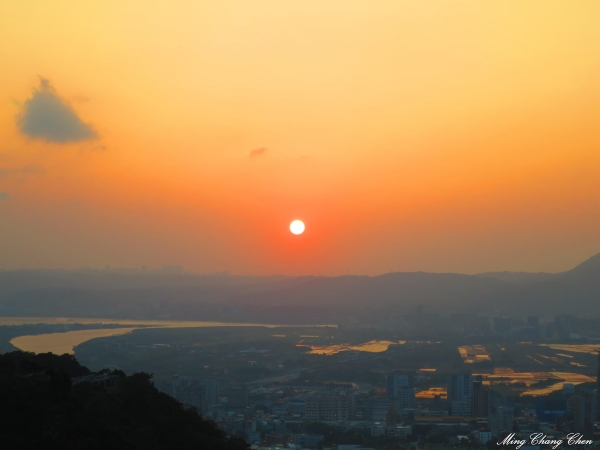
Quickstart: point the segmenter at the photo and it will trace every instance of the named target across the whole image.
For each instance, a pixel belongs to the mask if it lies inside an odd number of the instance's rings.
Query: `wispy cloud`
[[[48,142],[63,143],[82,141],[97,138],[98,134],[90,124],[84,123],[70,105],[58,95],[47,79],[41,78],[39,88],[34,89],[32,97],[25,101],[18,123],[21,132],[32,139],[42,139]]]
[[[44,174],[46,170],[41,166],[33,164],[19,167],[0,168],[0,179],[10,177],[17,177],[23,180],[32,175],[37,176]]]
[[[250,150],[249,156],[250,158],[254,158],[263,155],[267,150],[267,148],[266,147],[262,147],[260,148],[255,149],[251,151]]]

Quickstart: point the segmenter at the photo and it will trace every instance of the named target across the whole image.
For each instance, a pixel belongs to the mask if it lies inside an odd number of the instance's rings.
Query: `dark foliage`
[[[85,376],[91,373],[89,369],[79,364],[73,355],[65,354],[59,356],[52,353],[37,354],[17,351],[0,355],[0,377],[28,375],[49,369],[62,372],[71,377]]]
[[[53,449],[70,450],[105,449],[150,450],[175,449],[240,450],[249,448],[243,440],[229,438],[211,422],[203,420],[195,409],[184,409],[182,405],[167,395],[158,392],[150,382],[151,375],[143,373],[126,376],[120,370],[108,373],[117,377],[118,381],[110,387],[93,386],[86,383],[71,385],[71,375],[86,375],[90,372],[69,355],[58,356],[50,354],[36,355],[19,352],[0,356],[0,422],[2,426],[2,448],[19,449]]]

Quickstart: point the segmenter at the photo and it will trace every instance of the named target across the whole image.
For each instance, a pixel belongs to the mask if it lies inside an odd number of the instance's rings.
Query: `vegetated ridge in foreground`
[[[174,449],[239,450],[248,449],[248,445],[242,440],[228,437],[212,422],[204,420],[194,408],[186,409],[173,398],[157,391],[150,381],[151,375],[140,372],[127,377],[122,371],[101,371],[110,379],[107,387],[86,383],[72,384],[72,377],[79,377],[92,374],[87,368],[80,365],[72,355],[37,354],[18,352],[12,352],[0,356],[0,421],[3,430],[1,439],[2,448],[18,450],[24,449],[99,450],[170,450]]]

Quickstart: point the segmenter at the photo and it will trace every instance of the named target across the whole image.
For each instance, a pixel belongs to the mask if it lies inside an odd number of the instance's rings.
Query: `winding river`
[[[57,354],[74,353],[74,347],[91,339],[125,334],[141,328],[193,328],[206,327],[259,326],[270,328],[283,327],[337,327],[333,325],[292,325],[245,323],[217,322],[192,321],[154,320],[141,320],[94,318],[29,317],[0,317],[0,325],[49,324],[112,324],[126,326],[126,328],[78,330],[79,331],[59,332],[46,334],[19,336],[10,340],[11,344],[21,350],[36,353],[42,353],[51,352]]]

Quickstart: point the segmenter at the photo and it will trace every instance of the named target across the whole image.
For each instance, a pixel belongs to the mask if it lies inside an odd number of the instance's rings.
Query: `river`
[[[114,324],[131,326],[126,328],[83,330],[45,334],[20,336],[12,339],[10,343],[19,349],[25,351],[37,353],[51,352],[57,354],[74,353],[74,347],[91,339],[125,334],[140,328],[188,328],[211,327],[252,326],[261,326],[270,328],[283,327],[337,327],[333,325],[293,325],[221,322],[189,321],[116,319],[96,318],[72,318],[50,317],[0,317],[0,325],[49,324]]]
[[[29,335],[13,338],[9,343],[21,350],[36,353],[45,353],[49,352],[60,355],[65,353],[74,354],[74,347],[82,343],[95,338],[114,336],[125,334],[139,328],[115,328],[113,329],[81,330],[68,332],[34,335]]]

